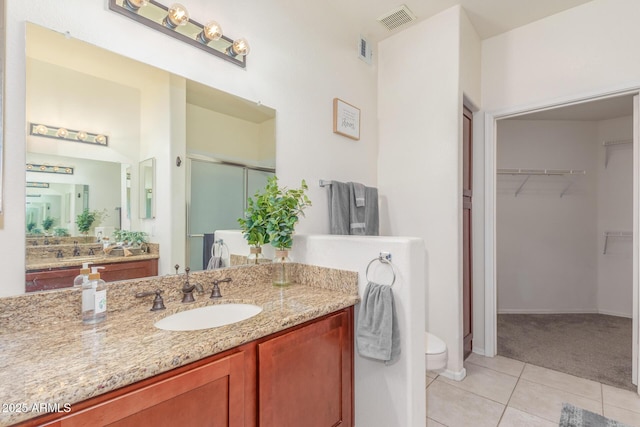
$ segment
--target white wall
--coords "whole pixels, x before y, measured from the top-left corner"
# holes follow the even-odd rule
[[[499,175],[497,181],[497,259],[498,313],[597,312],[597,258],[595,249],[597,245],[597,166],[598,154],[597,127],[593,121],[503,120],[498,122],[497,139],[498,146],[497,159],[498,168],[549,169],[567,169],[586,170],[587,174],[568,177],[542,176],[531,176],[516,198],[515,194],[526,176]],[[571,184],[564,196],[559,196]]]
[[[460,7],[454,7],[386,39],[379,44],[379,116],[380,120],[379,189],[386,199],[389,220],[380,231],[385,235],[416,235],[425,241],[427,264],[425,328],[445,340],[449,350],[449,363],[447,368],[452,376],[464,376],[462,348],[461,275],[461,138],[462,94],[458,74],[460,67]]]
[[[246,36],[253,47],[244,70],[108,10],[106,1],[94,2],[75,0],[54,3],[47,0],[35,0],[29,2],[9,1],[7,5],[6,32],[7,47],[5,109],[5,140],[12,142],[4,147],[4,176],[24,177],[25,141],[25,22],[30,21],[121,54],[134,58],[193,80],[276,109],[277,168],[282,184],[295,185],[304,177],[311,186],[309,194],[314,203],[299,227],[301,231],[322,233],[328,231],[328,212],[325,191],[314,184],[321,178],[356,181],[376,185],[377,140],[376,69],[357,59],[356,48],[360,30],[343,21],[339,13],[322,3],[291,4],[281,0],[269,3],[223,0],[212,1],[192,0],[188,7],[195,20],[214,15],[231,37]],[[0,267],[6,274],[0,295],[13,295],[24,291],[24,242],[24,180],[15,180],[5,180],[4,212],[0,220],[0,241],[13,243],[0,246]],[[332,133],[332,100],[336,96],[362,109],[361,141],[354,141]],[[159,154],[158,161],[175,174],[175,157],[181,150],[175,147]],[[167,222],[157,223],[151,228],[170,227],[178,221],[180,214],[176,210]],[[173,201],[169,195],[162,201],[167,207],[172,203],[179,208],[182,198]],[[184,230],[174,230],[171,242],[177,242],[179,232],[184,242]],[[183,186],[172,189],[173,198],[185,191]]]
[[[504,120],[498,122],[498,168],[540,168],[585,169],[588,175],[571,178],[531,177],[518,196],[513,196],[525,177],[498,176],[497,199],[497,251],[498,313],[588,312],[632,317],[632,254],[631,239],[610,238],[607,253],[603,255],[605,231],[632,231],[632,167],[631,144],[609,147],[609,162],[605,169],[606,150],[601,143],[606,140],[630,140],[632,135],[632,116],[602,121],[558,121]],[[570,180],[574,182],[563,198],[558,197]]]
[[[260,123],[256,123],[216,112],[199,106],[187,103],[187,129],[187,150],[191,153],[207,154],[221,160],[231,161],[258,166],[268,166],[275,167],[275,151],[264,147],[271,146],[275,148],[275,134],[273,124],[274,120],[270,120]],[[270,153],[272,157],[264,157]]]
[[[482,106],[487,112],[539,103],[551,103],[557,99],[603,91],[621,86],[638,85],[640,73],[640,58],[635,54],[640,33],[640,8],[635,0],[594,0],[587,3],[483,41],[482,48]]]
[[[355,424],[359,427],[386,427],[391,426],[424,427],[426,416],[425,400],[426,396],[423,314],[425,309],[424,304],[425,257],[423,240],[417,238],[395,237],[372,237],[313,235],[295,235],[290,258],[296,262],[359,272],[359,295],[362,296],[367,285],[366,266],[383,251],[391,253],[396,272],[396,281],[392,288],[397,311],[400,332],[401,354],[398,362],[387,366],[381,362],[362,358],[355,352]],[[248,254],[248,247],[239,231],[216,231],[216,236],[222,238],[229,246],[232,254]],[[379,267],[375,263],[370,270],[370,279],[386,283],[390,278],[388,269]],[[265,248],[265,256],[272,257],[272,247],[268,244]],[[359,307],[356,305],[356,320]]]
[[[597,236],[598,281],[597,304],[599,313],[632,317],[632,240],[628,238],[610,238],[607,247],[607,253],[603,255],[604,247],[603,232],[608,231],[632,231],[633,225],[633,165],[632,144],[614,145],[606,149],[601,145],[602,141],[631,140],[633,132],[633,117],[629,116],[597,122],[598,152],[597,166],[598,174],[598,203]],[[605,159],[607,149],[610,155],[605,169]]]

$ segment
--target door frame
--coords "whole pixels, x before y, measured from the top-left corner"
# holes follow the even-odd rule
[[[627,95],[634,95],[633,122],[633,148],[634,152],[633,169],[633,275],[632,345],[633,349],[632,366],[632,375],[634,384],[638,385],[639,345],[639,276],[639,263],[640,191],[640,106],[639,97],[640,86],[617,88],[601,92],[593,92],[579,96],[567,97],[549,101],[485,113],[484,140],[485,157],[484,161],[485,183],[484,189],[485,205],[484,243],[485,253],[484,274],[485,292],[484,311],[485,315],[484,324],[484,356],[492,357],[497,354],[497,306],[496,235],[497,141],[496,129],[497,121],[525,114],[542,111],[609,98]]]

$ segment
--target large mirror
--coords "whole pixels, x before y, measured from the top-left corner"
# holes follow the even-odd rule
[[[71,236],[80,234],[76,222],[77,215],[84,210],[104,212],[98,232],[94,226],[86,233],[89,240],[111,235],[117,229],[146,232],[150,242],[159,244],[159,274],[171,274],[177,258],[182,257],[182,268],[204,257],[193,254],[206,252],[205,234],[230,226],[241,213],[249,190],[253,191],[257,185],[247,183],[247,177],[256,171],[267,175],[275,172],[275,110],[96,47],[41,27],[27,23],[26,129],[33,123],[48,125],[46,136],[27,133],[27,164],[43,166],[47,172],[27,168],[25,216],[30,227],[50,236],[55,228],[65,228]],[[212,195],[215,187],[201,182],[203,190],[192,192],[192,181],[201,178],[191,175],[191,162],[230,166],[241,170],[239,185],[223,186],[224,193]],[[179,207],[172,202],[178,192],[186,204],[196,199],[195,208],[205,220],[196,233],[187,223],[187,218],[176,223],[177,212],[189,211],[190,206]],[[96,144],[67,137],[55,139],[52,129],[74,130],[74,134],[105,135],[107,143]],[[53,169],[62,167],[72,168],[73,174],[54,173]],[[34,270],[27,250],[27,273]],[[56,267],[55,251],[50,251],[52,269]],[[219,207],[229,205],[228,213],[218,213]],[[200,260],[191,270],[204,268]],[[215,200],[215,206],[202,202],[206,200]],[[48,233],[43,228],[53,222]]]

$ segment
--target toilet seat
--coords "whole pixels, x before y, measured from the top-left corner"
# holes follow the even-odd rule
[[[437,336],[425,331],[425,362],[427,370],[438,370],[446,367],[447,361],[447,348],[445,342]]]
[[[425,332],[425,354],[439,354],[447,351],[447,347],[443,340],[436,336],[428,332]]]

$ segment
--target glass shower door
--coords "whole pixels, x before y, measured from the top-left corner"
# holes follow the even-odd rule
[[[187,260],[192,271],[203,270],[203,257],[204,233],[212,233],[216,230],[235,229],[240,228],[236,220],[243,215],[245,195],[244,171],[242,167],[198,160],[190,158],[190,186],[187,217],[188,225]]]

